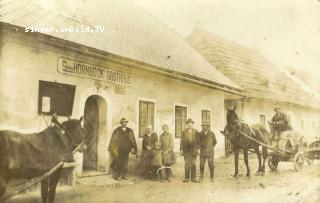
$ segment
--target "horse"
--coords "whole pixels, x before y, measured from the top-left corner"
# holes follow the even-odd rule
[[[247,125],[247,124],[240,120],[236,112],[236,108],[233,109],[227,109],[227,124],[224,131],[220,131],[225,137],[229,139],[233,147],[235,172],[233,176],[234,178],[238,178],[238,168],[239,152],[241,148],[243,150],[244,160],[247,169],[246,178],[250,178],[250,171],[248,159],[248,151],[252,150],[256,153],[259,162],[258,169],[255,175],[263,176],[265,173],[265,162],[268,156],[268,148],[262,144],[262,153],[260,152],[259,147],[261,143],[267,145],[269,142],[270,137],[270,133],[267,128],[263,125],[259,124],[255,124],[251,126]],[[263,159],[261,161],[261,154]],[[259,141],[257,142],[253,140]],[[246,137],[249,136],[250,138]]]
[[[62,161],[73,161],[73,157],[72,154],[73,150],[78,149],[84,141],[85,133],[81,123],[83,116],[79,119],[70,119],[62,123],[58,122],[55,116],[52,119],[52,124],[44,130],[38,133],[28,134],[24,134],[14,131],[4,130],[0,131],[0,200],[4,195],[11,177],[29,179],[41,176],[56,166]],[[41,195],[43,203],[54,203],[56,187],[61,174],[63,164],[49,176],[41,180]]]

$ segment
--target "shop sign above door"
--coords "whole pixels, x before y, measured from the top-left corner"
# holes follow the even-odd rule
[[[103,67],[90,64],[63,57],[59,57],[57,63],[58,63],[57,68],[58,72],[63,74],[81,77],[90,78],[92,79],[105,81],[122,85],[131,85],[131,79],[130,75],[112,70],[104,68]]]

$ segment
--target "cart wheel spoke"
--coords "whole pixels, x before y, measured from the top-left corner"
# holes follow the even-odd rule
[[[270,157],[269,155],[268,161],[268,165],[271,170],[274,171],[276,170],[278,166],[278,161],[279,163],[277,156],[273,155],[271,155]]]

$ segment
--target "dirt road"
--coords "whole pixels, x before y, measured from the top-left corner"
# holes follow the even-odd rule
[[[175,175],[172,182],[155,182],[131,177],[127,184],[123,181],[125,186],[121,187],[111,187],[99,186],[99,184],[84,184],[74,187],[58,188],[57,202],[83,203],[118,202],[124,203],[139,202],[171,202],[214,202],[218,203],[222,202],[243,203],[285,203],[300,202],[298,203],[320,202],[320,162],[314,162],[311,166],[307,166],[300,172],[295,172],[292,163],[280,163],[278,172],[270,172],[268,168],[265,176],[255,176],[254,174],[257,167],[255,156],[250,155],[250,166],[252,170],[252,177],[248,180],[243,176],[237,179],[232,178],[233,168],[233,157],[216,159],[215,164],[215,173],[216,181],[213,183],[209,182],[208,172],[203,183],[183,183],[183,162],[180,156],[174,170]],[[40,202],[39,192],[33,194],[21,195],[9,201],[11,203]],[[241,159],[240,172],[245,173],[245,168]],[[108,177],[95,177],[102,182],[104,178],[111,179]]]

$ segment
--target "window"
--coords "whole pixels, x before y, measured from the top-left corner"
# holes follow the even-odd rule
[[[38,114],[51,115],[55,113],[60,116],[70,116],[72,113],[74,98],[75,92],[75,88],[77,88],[73,85],[69,85],[60,83],[44,81],[39,81],[39,85],[38,108]]]
[[[303,130],[304,130],[304,120],[301,120],[300,123],[300,129]]]
[[[139,102],[139,135],[141,138],[146,131],[146,127],[151,124],[154,129],[154,116],[155,106],[154,102],[140,101]]]
[[[182,130],[186,127],[186,123],[185,123],[187,119],[187,107],[177,106],[175,106],[175,137],[180,139]]]
[[[209,123],[211,128],[211,122],[210,111],[208,110],[202,110],[201,114],[202,112],[202,123]]]
[[[265,114],[259,114],[259,120],[261,125],[266,125],[266,118]]]

